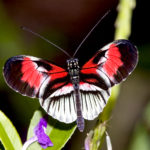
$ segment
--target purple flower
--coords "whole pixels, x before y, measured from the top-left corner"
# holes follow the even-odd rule
[[[37,141],[41,146],[41,147],[45,149],[46,148],[50,146],[53,146],[53,144],[50,139],[49,136],[46,135],[45,131],[47,127],[47,122],[45,118],[41,118],[39,122],[35,128],[34,129],[34,133],[35,135],[27,141],[24,143],[22,150],[26,150],[29,146],[31,144]]]

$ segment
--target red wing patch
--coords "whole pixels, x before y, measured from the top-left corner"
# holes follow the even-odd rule
[[[22,65],[21,70],[22,75],[21,80],[21,81],[26,82],[30,85],[31,89],[33,87],[37,89],[39,89],[41,81],[42,81],[43,77],[42,73],[37,70],[38,66],[37,64],[32,62],[31,58],[27,57],[25,57],[22,62],[21,65]],[[46,71],[45,69],[44,71]]]
[[[81,83],[83,82],[95,85],[105,90],[108,90],[111,85],[108,77],[101,71],[96,68],[84,68],[82,69],[81,69],[80,73],[80,77]]]
[[[49,62],[35,57],[29,56],[19,55],[21,56],[16,56],[9,59],[6,63],[4,67],[4,76],[6,81],[10,87],[22,94],[25,95],[32,97],[41,97],[41,96],[46,97],[52,92],[57,89],[68,83],[68,74],[64,69],[53,64]],[[48,92],[45,90],[49,90]]]
[[[111,86],[112,86],[119,83],[123,80],[133,71],[136,66],[138,59],[138,53],[136,47],[133,45],[127,40],[117,40],[107,45],[96,53],[88,62],[84,64],[81,70],[81,73],[83,77],[88,74],[94,74],[95,76],[94,78],[97,79],[102,77],[100,76],[107,76],[111,82]],[[90,79],[88,76],[86,80],[89,84],[91,82],[87,81]],[[95,82],[93,78],[93,83],[94,81]]]

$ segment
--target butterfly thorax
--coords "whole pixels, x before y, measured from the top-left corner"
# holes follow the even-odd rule
[[[72,83],[75,84],[79,84],[79,68],[78,59],[70,58],[72,59],[67,60],[67,64],[68,70],[70,77]]]

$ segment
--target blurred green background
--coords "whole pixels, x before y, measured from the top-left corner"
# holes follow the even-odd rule
[[[39,103],[37,99],[33,99],[22,96],[9,88],[4,81],[2,73],[2,69],[5,62],[9,57],[22,54],[31,55],[50,60],[57,64],[65,67],[67,57],[59,50],[31,34],[21,30],[20,26],[25,26],[38,33],[39,33],[64,49],[71,55],[72,55],[76,48],[88,32],[101,17],[109,10],[111,10],[108,16],[103,19],[103,20],[93,32],[81,48],[77,55],[80,61],[80,65],[86,62],[96,51],[109,42],[113,41],[115,29],[114,23],[117,15],[118,0],[75,0],[77,1],[63,0],[59,1],[53,0],[47,0],[43,1],[37,0],[2,0],[0,3],[0,78],[0,108],[11,120],[17,129],[23,141],[26,139],[26,133],[29,123],[34,111],[39,107]],[[134,8],[132,23],[132,32],[129,39],[139,48],[139,62],[137,68],[127,80],[121,86],[120,94],[119,96],[111,118],[109,122],[109,132],[112,140],[113,150],[150,150],[150,69],[150,28],[149,15],[149,6],[148,1],[137,0],[135,10]],[[82,134],[77,131],[73,136],[64,149],[75,150],[83,148],[86,134],[92,126],[94,126],[95,121],[87,121],[85,132]]]

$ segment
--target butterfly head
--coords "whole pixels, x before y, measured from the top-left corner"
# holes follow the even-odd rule
[[[72,59],[67,60],[67,64],[68,70],[77,69],[79,69],[79,65],[78,62],[79,60],[75,58],[70,58]]]

